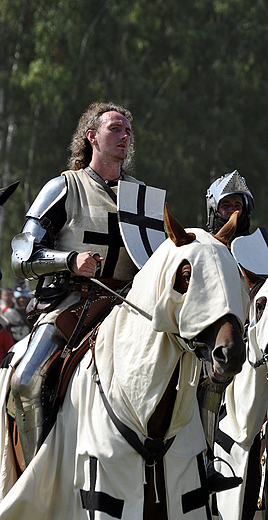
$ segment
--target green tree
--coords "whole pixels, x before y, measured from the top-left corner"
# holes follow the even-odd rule
[[[216,177],[236,169],[244,176],[256,199],[252,230],[259,225],[267,227],[266,202],[268,193],[267,120],[268,5],[264,0],[258,0],[253,4],[248,0],[190,0],[186,3],[169,0],[136,0],[131,3],[125,0],[106,0],[96,3],[91,0],[1,0],[0,16],[0,186],[20,178],[21,184],[0,215],[0,229],[2,248],[1,266],[8,284],[13,278],[10,268],[10,240],[21,229],[27,209],[44,183],[66,168],[70,138],[79,117],[91,102],[112,100],[128,107],[134,115],[134,130],[136,141],[136,175],[147,183],[167,190],[167,199],[171,212],[186,226],[206,225],[205,198],[206,189]]]

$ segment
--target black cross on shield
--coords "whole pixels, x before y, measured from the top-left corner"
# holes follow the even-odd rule
[[[119,217],[121,222],[129,223],[138,226],[143,244],[149,258],[153,253],[150,243],[148,237],[147,230],[152,229],[158,231],[165,232],[164,221],[153,218],[145,216],[145,203],[146,193],[147,187],[143,185],[139,185],[138,189],[137,206],[137,214],[130,213],[125,211],[119,210]]]
[[[103,492],[99,492],[95,491],[96,480],[97,472],[97,457],[89,457],[90,471],[90,489],[91,490],[87,491],[80,489],[80,494],[82,503],[82,507],[88,511],[90,516],[90,520],[95,520],[95,511],[100,511],[105,513],[111,517],[121,519],[124,503],[124,501],[113,497]]]

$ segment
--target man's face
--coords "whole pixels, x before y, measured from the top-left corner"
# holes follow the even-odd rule
[[[19,307],[25,308],[28,302],[28,298],[23,296],[20,296],[20,297],[16,299],[17,303]]]
[[[127,118],[121,114],[120,114],[115,111],[110,111],[103,114],[100,119],[101,123],[97,131],[89,131],[88,139],[97,147],[103,158],[107,157],[110,161],[121,162],[126,158],[127,152],[129,146],[131,133],[131,126]]]
[[[13,302],[13,298],[12,293],[9,292],[5,290],[2,290],[1,295],[1,299],[7,303],[8,304],[9,304]]]
[[[229,219],[232,214],[236,211],[239,211],[238,217],[242,214],[243,206],[243,201],[242,196],[234,194],[233,195],[229,195],[225,197],[219,202],[218,209],[218,213]]]

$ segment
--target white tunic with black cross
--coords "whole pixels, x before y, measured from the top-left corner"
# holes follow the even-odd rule
[[[63,227],[58,234],[55,247],[58,250],[64,251],[73,250],[79,252],[84,252],[88,251],[97,252],[106,259],[102,262],[102,267],[101,276],[105,278],[113,278],[119,280],[128,281],[132,279],[136,271],[135,267],[124,246],[119,230],[116,205],[103,187],[94,180],[83,170],[77,171],[66,171],[61,174],[66,177],[68,188],[67,196],[65,206],[67,215],[67,219]],[[125,174],[124,180],[128,182],[141,183],[132,177]],[[117,194],[117,186],[110,188]]]
[[[64,225],[57,235],[55,245],[55,249],[62,251],[75,251],[79,253],[89,251],[99,253],[104,259],[101,263],[101,277],[114,279],[127,282],[133,279],[137,269],[126,250],[119,229],[116,204],[102,186],[90,177],[82,168],[81,170],[75,171],[69,170],[62,173],[66,178],[68,190],[65,205],[67,218]],[[57,308],[43,316],[39,323],[53,323],[59,312],[80,300],[80,293],[72,292],[58,304]],[[125,182],[143,183],[128,175],[124,175]],[[118,186],[111,187],[116,195]]]

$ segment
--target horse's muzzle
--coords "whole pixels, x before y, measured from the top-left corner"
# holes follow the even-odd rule
[[[229,344],[216,346],[212,353],[212,358],[213,372],[221,376],[228,377],[232,377],[241,371],[246,358],[246,347],[244,341],[240,337],[239,340],[232,345]]]

